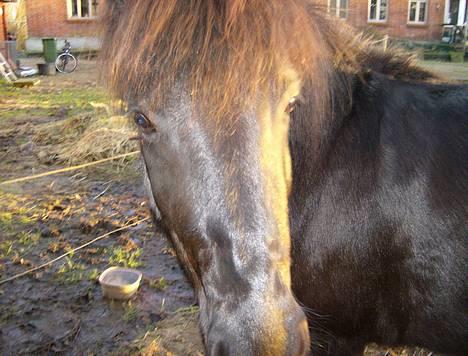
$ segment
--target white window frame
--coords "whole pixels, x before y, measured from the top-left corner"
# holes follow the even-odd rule
[[[466,9],[467,5],[467,1],[460,0],[459,2],[458,17],[457,19],[451,19],[453,24],[454,23],[459,26],[463,25],[465,22]],[[450,0],[446,0],[445,3],[444,21],[447,25],[448,24],[450,19],[450,9],[452,5],[451,1]]]
[[[428,15],[429,9],[429,0],[409,0],[408,3],[408,24],[426,24],[427,22]],[[410,17],[411,3],[414,3],[412,2],[416,2],[416,8],[415,19],[411,21]],[[424,20],[420,22],[419,18],[421,7],[421,3],[423,3],[426,5],[425,8]]]
[[[90,19],[94,19],[97,17],[97,13],[93,13],[93,2],[96,0],[67,0],[67,9],[68,19],[85,20]],[[82,2],[88,2],[88,6],[90,14],[90,16],[83,17],[81,11],[81,6]],[[77,9],[78,15],[73,16],[73,1],[77,1]]]
[[[333,16],[335,16],[341,19],[346,19],[348,18],[349,6],[349,0],[335,0],[336,2],[336,7],[335,12],[334,14],[331,10],[331,0],[328,0],[328,8],[327,6],[328,13],[329,13]],[[343,17],[340,16],[342,10],[344,10],[345,16]],[[342,5],[345,1],[347,6],[344,8]]]
[[[385,19],[379,19],[380,15],[381,0],[376,0],[376,19],[372,19],[370,18],[371,12],[371,1],[373,0],[368,0],[368,22],[371,23],[385,23],[388,21],[389,11],[389,4],[391,0],[387,0],[386,16]]]

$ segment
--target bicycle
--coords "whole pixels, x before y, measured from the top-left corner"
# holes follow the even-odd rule
[[[55,65],[56,69],[61,73],[69,73],[73,72],[76,68],[78,63],[77,64],[77,60],[71,53],[71,45],[69,41],[65,40],[65,44],[62,50],[62,53],[56,58]]]

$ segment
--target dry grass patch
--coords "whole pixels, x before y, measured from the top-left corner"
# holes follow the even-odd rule
[[[83,113],[60,121],[52,122],[42,126],[37,129],[34,137],[34,141],[42,145],[47,145],[52,148],[58,160],[70,164],[76,164],[111,157],[119,154],[127,153],[138,149],[137,145],[135,141],[130,139],[136,134],[135,127],[125,115],[112,115],[113,110],[112,107],[101,103],[94,103],[94,113]]]

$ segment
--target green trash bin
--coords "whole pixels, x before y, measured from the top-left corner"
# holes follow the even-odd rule
[[[42,40],[43,46],[43,50],[44,58],[46,63],[54,63],[57,57],[57,43],[55,38],[43,38]]]

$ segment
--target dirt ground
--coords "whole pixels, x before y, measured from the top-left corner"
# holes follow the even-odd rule
[[[100,241],[42,270],[0,285],[0,355],[49,355],[53,354],[76,355],[203,355],[203,347],[197,325],[197,306],[193,291],[183,275],[172,250],[161,232],[155,231],[149,221]],[[0,281],[11,276],[50,260],[102,234],[148,216],[147,205],[141,184],[139,159],[134,159],[103,164],[97,167],[0,187]],[[5,84],[0,84],[0,182],[63,167],[66,163],[57,159],[57,140],[38,139],[38,133],[54,124],[83,114],[93,116],[96,109],[89,103],[109,100],[106,94],[96,86],[97,65],[94,61],[81,61],[76,73],[42,78],[40,85],[25,89],[15,89]],[[136,296],[129,302],[111,301],[103,298],[97,279],[100,273],[112,264],[136,268],[143,272],[143,282]],[[425,355],[423,350],[385,350],[370,346],[366,355]]]
[[[121,355],[138,354],[145,350],[151,354],[196,354],[202,347],[196,323],[197,308],[192,289],[186,280],[164,236],[154,231],[149,221],[100,241],[42,270],[0,286],[0,355],[41,354],[93,355],[110,354]],[[139,170],[139,159],[104,164],[96,168],[90,168],[31,181],[0,187],[0,280],[52,259],[106,232],[148,216]],[[40,85],[27,89],[15,89],[0,83],[0,182],[64,167],[64,163],[56,159],[54,145],[37,138],[37,133],[54,123],[84,114],[94,115],[95,109],[88,103],[107,100],[105,93],[96,87],[96,63],[84,61],[73,75],[42,77]],[[128,302],[109,301],[103,298],[97,278],[102,271],[113,264],[138,268],[144,275],[143,283],[136,297]],[[187,339],[190,343],[190,352],[180,347]]]

